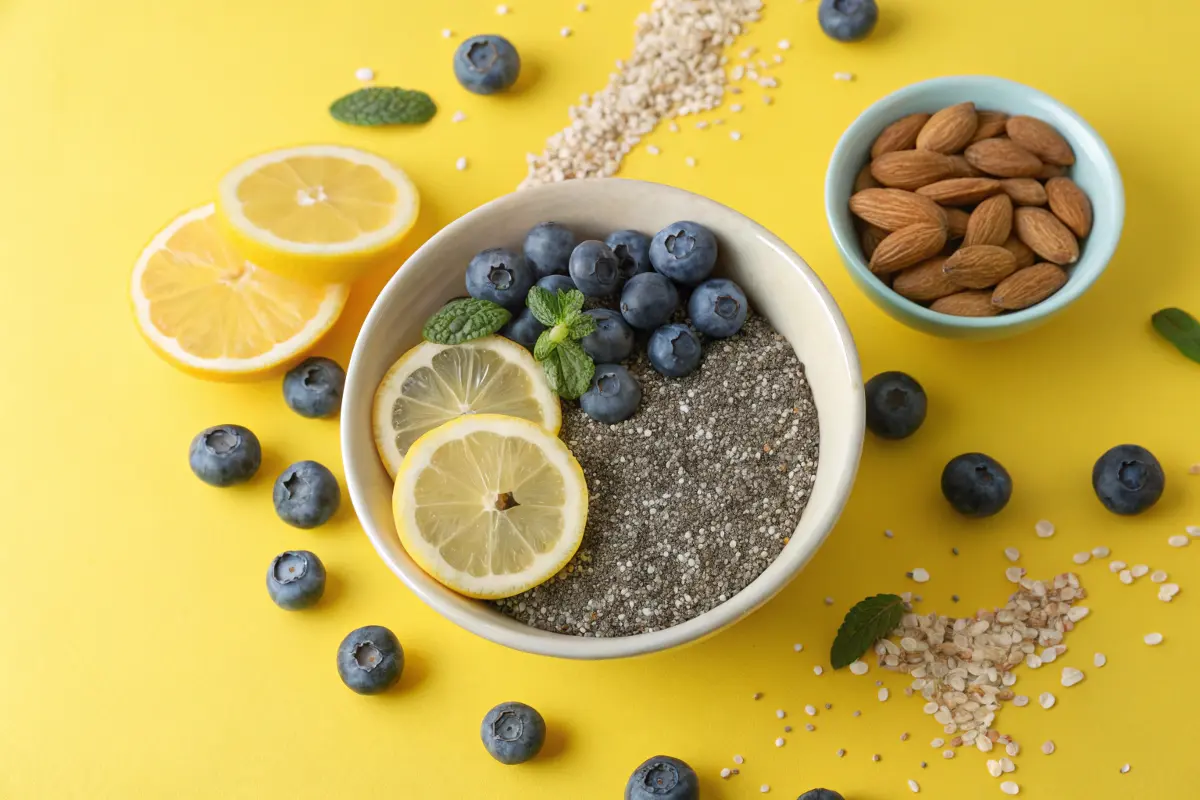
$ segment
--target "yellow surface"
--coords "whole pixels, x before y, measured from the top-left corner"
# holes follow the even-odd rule
[[[410,246],[467,210],[517,186],[525,156],[565,122],[568,103],[602,86],[614,60],[626,55],[642,0],[594,0],[585,14],[570,0],[510,0],[511,15],[495,16],[494,1],[211,0],[207,2],[13,0],[0,4],[0,258],[5,365],[0,602],[0,798],[345,798],[616,798],[630,769],[657,751],[680,755],[699,769],[706,799],[796,795],[817,784],[838,788],[851,800],[904,797],[911,777],[933,798],[1001,797],[976,751],[946,762],[927,743],[940,732],[891,675],[892,700],[878,703],[871,675],[815,674],[845,608],[866,593],[909,588],[904,569],[929,568],[925,609],[971,609],[1005,599],[1003,546],[1018,546],[1032,575],[1068,570],[1071,553],[1105,543],[1119,559],[1168,569],[1184,590],[1171,606],[1156,601],[1151,583],[1121,586],[1102,564],[1082,567],[1093,613],[1069,638],[1065,663],[1084,667],[1088,680],[1071,690],[1057,686],[1058,669],[1020,670],[1022,692],[1057,691],[1054,710],[1005,708],[997,723],[1025,744],[1016,776],[1027,798],[1192,797],[1200,774],[1193,748],[1200,544],[1170,550],[1165,538],[1200,520],[1200,479],[1185,472],[1200,456],[1196,408],[1200,371],[1147,332],[1148,314],[1169,303],[1200,310],[1194,201],[1197,175],[1197,6],[1178,0],[1094,3],[1083,0],[887,0],[880,32],[863,46],[835,45],[818,32],[815,2],[775,1],[748,39],[770,52],[780,38],[792,40],[771,108],[750,92],[722,127],[652,135],[663,154],[633,153],[622,174],[680,184],[720,199],[761,221],[800,251],[829,284],[854,328],[867,373],[898,367],[921,377],[932,397],[929,423],[910,443],[867,442],[859,482],[840,526],[800,579],[761,613],[693,648],[628,663],[559,663],[506,651],[447,624],[411,595],[374,555],[348,507],[319,531],[291,530],[273,516],[271,480],[289,461],[315,457],[341,474],[336,425],[290,414],[276,381],[235,387],[198,382],[166,366],[142,343],[127,314],[128,270],[147,239],[178,212],[211,199],[217,178],[245,156],[283,145],[325,140],[377,149],[409,171],[426,201]],[[1105,136],[1124,172],[1130,209],[1122,246],[1109,272],[1077,306],[1048,326],[1012,341],[978,345],[929,339],[885,319],[851,284],[837,261],[820,206],[824,164],[840,131],[870,100],[917,79],[957,72],[995,73],[1033,84],[1068,102]],[[394,131],[347,131],[324,112],[365,64],[386,81],[428,89],[442,109],[429,127]],[[1159,508],[1142,519],[1120,520],[1103,512],[1088,486],[1094,457],[1122,440],[1148,445],[1166,465],[1169,486]],[[1016,475],[1016,497],[1000,518],[971,524],[954,518],[938,495],[937,476],[947,457],[972,448],[995,454]],[[344,632],[366,623],[389,625],[406,645],[409,666],[397,691],[359,698],[338,683],[333,654]],[[218,492],[191,476],[184,454],[195,431],[222,421],[249,425],[264,441],[264,469],[251,485]],[[449,59],[463,33],[509,34],[528,63],[518,92],[495,98],[472,97],[453,83]],[[546,714],[552,732],[543,758],[519,769],[491,762],[478,743],[478,720],[496,701],[526,700]],[[327,597],[314,612],[284,613],[269,602],[262,582],[270,557],[290,546],[316,549],[332,576]],[[322,352],[344,361],[384,273],[360,283]],[[715,777],[736,752],[747,758],[740,776],[726,783]],[[799,728],[779,750],[777,707]],[[1059,525],[1054,539],[1035,539],[1033,523],[1044,516]],[[801,706],[828,703],[808,734]],[[1167,637],[1157,649],[1140,642],[1153,629]],[[858,74],[852,84],[830,80],[835,69]],[[1090,667],[1094,650],[1109,655],[1105,669]],[[1036,751],[1050,737],[1059,747],[1049,758]]]

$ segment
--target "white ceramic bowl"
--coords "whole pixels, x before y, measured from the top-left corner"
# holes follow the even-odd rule
[[[842,314],[821,281],[802,259],[777,237],[732,209],[678,188],[630,180],[572,180],[528,189],[495,200],[456,220],[427,241],[396,273],[377,298],[359,334],[349,366],[341,415],[342,451],[347,484],[356,514],[379,555],[410,589],[446,619],[491,641],[527,652],[575,659],[602,659],[646,654],[701,639],[744,617],[775,595],[800,571],[832,529],[848,497],[859,461],[864,430],[864,395],[857,352]],[[520,249],[526,231],[539,222],[552,219],[568,225],[581,237],[603,238],[608,232],[632,227],[651,234],[677,220],[694,220],[714,230],[719,244],[718,273],[736,280],[744,288],[752,307],[788,339],[804,363],[815,398],[820,424],[820,453],[817,477],[801,520],[779,557],[751,584],[723,604],[683,624],[650,633],[618,638],[586,638],[542,631],[506,617],[487,604],[458,596],[429,577],[408,557],[397,536],[391,510],[392,484],[375,451],[371,428],[371,402],[379,380],[398,357],[420,341],[423,322],[449,299],[463,294],[465,266],[477,251],[498,246]]]

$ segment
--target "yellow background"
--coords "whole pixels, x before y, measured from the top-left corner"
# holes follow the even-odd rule
[[[941,732],[895,675],[814,674],[847,607],[867,594],[913,588],[903,571],[926,566],[923,609],[966,612],[1007,598],[1002,547],[1016,545],[1036,577],[1072,568],[1070,554],[1105,543],[1117,558],[1167,569],[1184,590],[1171,606],[1159,602],[1148,579],[1123,587],[1102,563],[1080,568],[1094,612],[1069,639],[1064,663],[1083,667],[1089,678],[1073,689],[1058,687],[1059,666],[1019,671],[1021,692],[1057,691],[1054,710],[1005,708],[996,725],[1025,744],[1015,777],[1027,798],[1193,796],[1199,774],[1194,755],[1200,542],[1176,551],[1165,540],[1200,518],[1200,480],[1185,469],[1200,458],[1199,370],[1151,334],[1147,317],[1165,304],[1200,310],[1196,213],[1197,5],[1181,0],[1094,3],[1083,0],[885,0],[879,31],[863,45],[837,45],[818,31],[815,2],[777,0],[738,48],[792,40],[771,108],[749,91],[742,114],[718,111],[726,126],[652,135],[659,157],[638,148],[621,174],[682,185],[732,205],[784,237],[827,281],[856,333],[866,375],[894,367],[914,373],[930,392],[929,422],[911,442],[867,441],[855,494],[831,540],[797,581],[757,615],[699,646],[628,663],[562,663],[506,651],[456,629],[419,603],[375,556],[348,507],[319,531],[291,530],[273,515],[269,486],[287,462],[314,457],[341,473],[336,423],[304,420],[285,408],[277,379],[239,387],[204,383],[172,370],[143,346],[128,314],[127,275],[142,245],[178,212],[208,200],[229,165],[254,152],[300,142],[330,141],[373,148],[405,167],[422,191],[424,209],[411,246],[472,207],[511,190],[524,176],[524,155],[565,123],[568,104],[603,86],[615,60],[627,55],[643,0],[596,0],[581,14],[574,0],[511,0],[512,14],[497,17],[492,0],[212,0],[208,2],[0,0],[0,318],[5,339],[0,501],[0,798],[337,798],[617,798],[632,767],[657,752],[679,755],[698,768],[706,798],[789,796],[821,784],[857,800],[906,796],[909,777],[930,797],[1001,796],[978,751],[945,762],[928,742]],[[1126,179],[1129,219],[1111,270],[1078,305],[1045,327],[1009,342],[975,344],[929,339],[890,322],[852,286],[835,256],[821,206],[824,166],[839,133],[867,104],[893,89],[932,75],[994,73],[1035,85],[1075,107],[1108,140]],[[333,123],[324,110],[368,64],[383,82],[429,90],[442,110],[428,127],[356,132]],[[1164,500],[1142,519],[1122,520],[1103,512],[1088,483],[1095,456],[1125,440],[1152,448],[1169,474]],[[996,455],[1016,477],[1015,499],[999,518],[969,523],[950,514],[936,487],[942,464],[958,452],[978,449]],[[389,625],[405,644],[409,664],[399,688],[383,697],[356,697],[338,682],[333,654],[344,632],[368,622]],[[265,444],[264,468],[250,486],[216,492],[190,475],[184,453],[196,430],[224,421],[249,425]],[[453,82],[449,57],[465,33],[502,32],[518,45],[526,65],[520,92],[489,98],[470,96]],[[492,704],[512,698],[532,703],[547,717],[552,734],[542,759],[515,769],[492,762],[478,742],[478,721]],[[262,581],[270,557],[287,547],[317,550],[332,573],[328,597],[315,612],[286,614],[269,603]],[[344,361],[384,273],[355,287],[347,313],[318,351]],[[740,776],[725,783],[715,776],[737,752],[747,757]],[[799,730],[778,750],[778,707]],[[1054,539],[1035,539],[1033,523],[1044,516],[1059,525]],[[805,733],[802,705],[830,703]],[[893,691],[886,704],[874,699],[878,677]],[[1167,637],[1158,649],[1140,642],[1153,629]],[[1095,650],[1109,655],[1105,669],[1090,666]],[[831,80],[837,70],[856,73],[854,84]],[[1037,751],[1046,738],[1059,744],[1053,757]]]

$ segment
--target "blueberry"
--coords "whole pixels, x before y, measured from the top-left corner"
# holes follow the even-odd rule
[[[519,314],[515,316],[499,331],[500,335],[520,344],[532,351],[537,340],[546,327],[536,319],[529,308],[525,308]]]
[[[699,365],[702,355],[702,348],[698,337],[688,326],[677,324],[670,324],[658,328],[651,336],[648,345],[648,357],[651,364],[659,373],[669,377],[683,377],[693,372]]]
[[[327,358],[311,357],[306,359],[286,374],[283,383],[284,400],[291,409],[302,416],[310,418],[325,418],[337,415],[340,409],[346,372],[335,362]]]
[[[216,487],[226,487],[250,480],[260,467],[262,458],[261,446],[256,436],[247,428],[237,425],[220,425],[205,429],[194,437],[189,447],[189,464],[194,474],[204,482]]]
[[[520,59],[516,50],[508,40],[498,35],[478,35],[465,40],[458,48],[454,56],[454,69],[455,77],[463,87],[472,93],[486,95],[505,90],[514,84],[520,72]]]
[[[323,594],[326,582],[326,572],[323,564],[313,552],[300,550],[283,552],[272,560],[267,573],[266,582],[270,597],[279,607],[289,610],[298,610],[310,607],[318,602]]]
[[[561,274],[555,274],[540,278],[535,285],[557,294],[558,291],[568,292],[576,289],[574,282],[569,275]]]
[[[583,312],[596,320],[596,330],[579,341],[582,347],[596,363],[616,363],[624,360],[632,353],[635,342],[634,332],[622,316],[615,311],[603,307]]]
[[[650,238],[641,232],[633,230],[621,230],[612,233],[605,239],[605,243],[611,248],[618,261],[619,270],[622,280],[627,280],[637,274],[651,271],[652,267],[649,256]]]
[[[585,295],[591,297],[606,297],[614,294],[621,284],[621,280],[616,257],[610,248],[601,241],[589,240],[581,243],[572,251],[569,262],[569,273],[577,288]]]
[[[480,252],[469,263],[466,274],[466,288],[471,297],[491,301],[514,311],[523,307],[529,290],[534,282],[533,271],[523,256],[501,248],[494,248]]]
[[[580,399],[580,407],[591,418],[606,424],[615,424],[631,417],[636,411],[642,399],[642,390],[639,382],[625,367],[614,364],[600,364],[595,367],[595,371],[590,387]]]
[[[978,453],[969,453],[955,457],[944,468],[941,480],[942,492],[951,505],[960,513],[969,517],[986,517],[996,514],[1006,506],[1012,494],[1012,481],[1004,467],[988,456]]]
[[[839,793],[832,790],[821,788],[808,790],[796,800],[844,800],[843,796]]]
[[[901,439],[910,436],[917,431],[925,419],[927,410],[927,398],[922,386],[910,376],[902,372],[890,371],[875,376],[866,383],[866,425],[875,435],[888,439]]]
[[[878,10],[875,0],[822,0],[818,10],[819,25],[828,37],[844,42],[853,42],[863,39],[871,33],[877,22]]]
[[[394,634],[384,626],[371,625],[355,629],[344,638],[338,648],[337,663],[338,672],[344,684],[358,694],[377,694],[387,690],[399,680],[404,666],[404,656],[403,649]]]
[[[1098,498],[1109,511],[1122,515],[1138,514],[1154,505],[1159,499],[1164,489],[1165,477],[1161,465],[1152,453],[1141,446],[1126,444],[1111,448],[1098,459],[1093,469],[1092,483]]]
[[[534,271],[535,277],[540,278],[555,274],[564,274],[568,272],[569,259],[578,241],[575,235],[571,230],[557,222],[550,221],[538,224],[529,231],[524,242],[524,256]]]
[[[657,272],[637,274],[624,285],[620,301],[620,310],[625,320],[634,328],[650,330],[657,328],[668,322],[674,313],[679,303],[678,291],[670,280]]]
[[[703,283],[694,290],[688,302],[688,315],[696,329],[712,338],[724,338],[732,336],[740,330],[747,317],[749,308],[745,294],[737,284],[727,279],[713,279]]]
[[[655,270],[682,284],[694,286],[704,281],[713,270],[717,256],[717,246],[715,238],[708,229],[695,222],[681,221],[664,228],[654,237],[649,250],[649,258]]]
[[[340,502],[340,488],[334,475],[324,466],[314,461],[301,461],[290,466],[281,473],[274,484],[273,499],[277,514],[284,522],[299,528],[315,528],[329,520],[337,510]]]
[[[480,728],[481,739],[489,754],[498,761],[507,765],[521,764],[537,756],[545,741],[546,728],[544,720],[536,710],[525,704],[517,702],[506,702],[495,706],[485,715]]]
[[[656,756],[642,763],[628,779],[623,800],[699,800],[700,794],[698,777],[692,768],[681,760],[668,756]]]

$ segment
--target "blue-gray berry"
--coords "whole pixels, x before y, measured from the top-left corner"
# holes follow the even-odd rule
[[[1003,466],[989,456],[979,453],[967,453],[954,458],[945,466],[941,479],[941,487],[944,496],[959,513],[969,517],[986,517],[996,514],[1005,507],[1012,495],[1012,479]]]
[[[500,329],[499,334],[523,346],[532,351],[540,334],[546,330],[546,326],[537,320],[529,308],[525,308]]]
[[[605,242],[612,250],[618,261],[618,266],[622,280],[627,280],[635,275],[650,271],[652,267],[649,256],[649,251],[651,240],[647,235],[635,230],[622,230],[611,233],[606,237]]]
[[[404,665],[404,655],[402,647],[393,633],[384,626],[371,625],[359,628],[350,633],[342,640],[337,653],[337,668],[343,683],[358,694],[376,694],[387,690],[400,679]]]
[[[927,398],[922,386],[909,375],[898,371],[888,371],[872,377],[865,385],[866,405],[866,425],[875,435],[888,439],[900,439],[913,435],[923,422],[927,411]]]
[[[569,275],[563,274],[556,274],[543,277],[534,284],[557,295],[558,291],[568,292],[576,289],[574,282]]]
[[[618,312],[606,308],[597,308],[583,312],[596,320],[596,329],[579,341],[581,345],[595,363],[617,363],[629,357],[635,345],[635,338],[633,330]]]
[[[495,706],[485,715],[480,728],[480,737],[488,753],[499,762],[508,765],[521,764],[535,757],[540,751],[545,741],[546,731],[545,723],[540,713],[528,705],[517,702],[506,702]]]
[[[485,95],[505,90],[515,83],[520,71],[520,58],[514,46],[504,37],[496,35],[478,35],[465,40],[456,51],[454,57],[454,76],[464,88],[473,93]]]
[[[291,409],[302,416],[310,418],[323,418],[336,416],[340,409],[345,379],[345,371],[333,360],[321,357],[309,357],[286,374],[283,383],[284,400]]]
[[[646,330],[653,330],[668,322],[674,313],[679,303],[678,291],[672,282],[665,276],[656,272],[637,274],[624,285],[620,300],[620,308],[622,315],[629,324],[635,328]]]
[[[875,27],[878,17],[878,8],[875,0],[822,0],[818,10],[818,18],[821,28],[829,37],[842,42],[854,42],[867,37]]]
[[[796,800],[844,800],[843,796],[839,793],[835,791],[822,788],[808,790]]]
[[[703,283],[693,291],[688,304],[688,315],[697,330],[713,338],[725,338],[733,335],[739,331],[747,318],[749,308],[745,294],[737,284],[728,279],[712,279]]]
[[[524,306],[527,294],[534,283],[533,270],[522,255],[500,248],[493,248],[478,253],[469,263],[466,273],[466,288],[470,297],[491,301],[515,312]]]
[[[569,273],[576,286],[586,297],[607,297],[615,293],[620,286],[621,282],[617,259],[610,248],[602,242],[594,240],[588,240],[581,243],[572,251],[569,261]]]
[[[250,480],[255,475],[261,464],[262,456],[261,446],[256,436],[247,428],[237,425],[220,425],[204,429],[192,439],[189,449],[189,464],[194,474],[207,484],[219,487],[227,487]]]
[[[567,274],[569,259],[578,242],[574,233],[567,227],[557,222],[549,221],[534,226],[526,235],[523,248],[524,256],[534,271],[535,277],[539,279],[552,274]]]
[[[639,406],[642,398],[642,389],[640,383],[625,367],[615,364],[600,364],[596,366],[590,387],[579,399],[581,409],[590,417],[604,424],[614,424],[626,420],[634,414]]]
[[[323,564],[315,554],[309,551],[286,551],[278,555],[272,560],[267,573],[266,580],[269,596],[278,606],[287,610],[298,610],[310,607],[318,602],[322,596],[326,585],[326,572]]]
[[[717,245],[714,235],[706,227],[691,221],[681,221],[665,227],[653,238],[649,251],[649,258],[655,270],[684,285],[695,286],[709,277],[715,265],[717,257]]]
[[[700,794],[698,777],[692,768],[681,760],[668,756],[656,756],[642,763],[632,774],[627,783],[623,800],[699,800]]]
[[[295,527],[307,529],[317,527],[329,520],[338,509],[340,502],[340,488],[334,475],[324,466],[314,461],[301,461],[290,466],[281,473],[274,484],[273,499],[277,514],[283,521]]]
[[[648,357],[651,364],[660,374],[670,377],[683,377],[691,373],[698,367],[702,357],[702,347],[698,337],[689,327],[679,324],[669,324],[659,328],[651,335],[648,345]]]
[[[1113,447],[1102,455],[1094,465],[1092,476],[1093,487],[1102,504],[1111,512],[1122,515],[1132,515],[1141,513],[1155,504],[1161,496],[1165,486],[1165,475],[1157,458],[1144,447],[1127,444]]]

